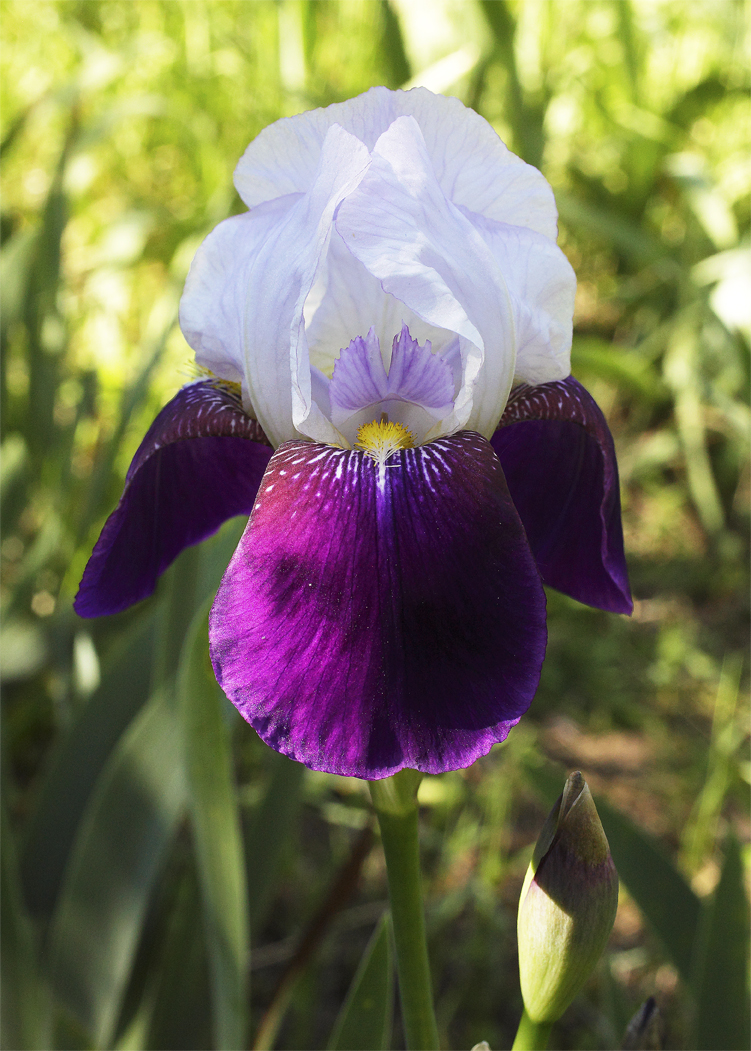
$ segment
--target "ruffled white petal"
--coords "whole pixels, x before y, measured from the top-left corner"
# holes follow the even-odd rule
[[[356,99],[275,123],[253,141],[236,168],[236,185],[252,212],[220,224],[197,253],[181,303],[180,322],[200,364],[225,378],[242,381],[245,399],[275,445],[301,434],[322,442],[342,443],[356,421],[334,397],[330,379],[341,350],[373,329],[389,381],[392,341],[405,323],[417,343],[429,341],[445,381],[454,383],[450,412],[423,399],[423,375],[420,398],[380,396],[382,410],[407,415],[419,404],[421,441],[467,427],[490,437],[502,413],[512,382],[541,383],[568,375],[574,286],[573,272],[555,244],[556,212],[551,190],[542,175],[509,152],[487,122],[455,100],[420,89],[399,93],[376,87]],[[401,364],[410,371],[409,354]]]
[[[327,131],[335,123],[357,137],[370,150],[395,119],[401,116],[413,116],[421,129],[436,178],[446,196],[454,202],[495,220],[531,228],[554,240],[557,232],[557,214],[551,189],[541,173],[511,153],[488,123],[457,99],[436,95],[424,88],[393,92],[376,86],[357,98],[278,121],[260,133],[248,147],[235,170],[235,185],[245,203],[251,207],[284,194],[307,191],[312,184]]]
[[[576,276],[567,258],[554,242],[530,230],[497,222],[464,212],[487,242],[505,279],[514,309],[517,350],[515,383],[537,384],[563,379],[570,374],[570,356],[572,337],[572,322],[576,285]]]
[[[339,435],[312,398],[310,364],[303,317],[303,307],[314,280],[320,259],[328,244],[334,213],[341,200],[355,189],[369,163],[368,151],[361,142],[335,124],[328,131],[321,151],[315,176],[308,192],[299,198],[272,229],[255,254],[246,277],[246,302],[243,340],[246,373],[251,398],[259,421],[274,446],[303,433],[316,440],[337,443]]]
[[[382,284],[351,253],[334,228],[326,255],[322,262],[306,306],[306,313],[315,297],[315,309],[306,326],[311,361],[325,373],[331,375],[340,351],[349,345],[352,339],[366,334],[372,326],[380,343],[384,366],[388,369],[393,339],[400,331],[403,323],[407,325],[412,336],[421,344],[430,341],[434,351],[439,353],[456,338],[454,332],[428,324],[404,303],[384,291]]]
[[[512,310],[503,277],[484,239],[457,207],[447,200],[436,179],[421,131],[413,117],[402,117],[393,122],[375,144],[370,167],[355,191],[341,203],[335,226],[354,256],[380,281],[385,291],[395,296],[431,325],[452,331],[462,338],[463,379],[450,416],[439,423],[442,434],[466,427],[491,436],[503,410],[515,371],[515,343]]]
[[[260,247],[300,195],[292,195],[268,203],[248,213],[230,218],[220,223],[201,244],[192,262],[180,302],[179,319],[184,336],[195,352],[197,363],[222,378],[241,383],[246,389],[245,360],[243,338],[245,311],[249,275]]]

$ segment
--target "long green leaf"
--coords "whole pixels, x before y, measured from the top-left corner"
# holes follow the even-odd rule
[[[181,814],[186,796],[182,759],[174,713],[163,695],[155,695],[130,726],[102,773],[76,839],[50,932],[50,971],[53,988],[100,1047],[110,1046],[150,895]]]
[[[597,808],[610,845],[611,853],[620,878],[660,940],[680,974],[687,981],[691,980],[693,956],[700,916],[700,900],[658,845],[651,837],[603,799],[597,798]]]
[[[749,907],[744,886],[742,861],[739,846],[734,837],[730,837],[720,880],[704,916],[696,969],[695,989],[697,1005],[695,1047],[703,1051],[741,1051],[748,1047],[751,1019],[749,1010],[748,975]]]
[[[31,923],[23,903],[16,861],[15,845],[4,805],[2,811],[2,851],[0,855],[0,942],[3,964],[0,974],[0,985],[2,1010],[0,1014],[0,1044],[3,1048],[42,1049],[50,1047],[50,1026],[49,999],[39,964],[38,950]]]
[[[181,878],[170,915],[161,956],[159,973],[152,992],[153,1002],[148,1032],[141,1045],[133,1047],[133,1051],[139,1051],[143,1048],[178,1048],[182,1051],[202,1051],[211,1046],[211,999],[209,987],[210,982],[204,925],[201,921],[201,893],[194,865],[189,865]]]
[[[394,973],[388,913],[380,921],[364,953],[336,1022],[328,1045],[329,1051],[367,1051],[371,1049],[386,1049],[390,1046],[394,997]]]
[[[111,659],[105,668],[101,683],[56,751],[27,835],[21,862],[25,898],[34,915],[47,922],[52,913],[73,842],[92,792],[106,763],[125,730],[147,699],[150,685],[155,617],[153,610],[122,635]]]
[[[305,768],[284,756],[269,749],[266,758],[270,773],[269,784],[248,828],[246,836],[246,851],[251,925],[253,929],[261,923],[270,900],[279,866],[290,837],[298,813]],[[272,838],[268,833],[269,828],[275,830]]]
[[[208,609],[204,609],[195,616],[186,638],[178,678],[178,691],[182,715],[190,809],[202,895],[212,981],[215,1047],[230,1051],[246,1044],[249,941],[247,894],[239,815],[234,785],[229,730],[224,718],[222,698],[212,672],[208,651]]]

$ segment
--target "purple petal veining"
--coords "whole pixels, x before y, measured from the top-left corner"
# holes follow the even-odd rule
[[[162,410],[147,433],[128,470],[125,489],[119,503],[106,522],[86,568],[74,605],[79,616],[92,617],[118,612],[153,593],[158,577],[184,548],[208,537],[230,518],[251,511],[260,480],[272,454],[258,423],[246,415],[228,385],[209,379],[185,386]]]
[[[629,613],[633,610],[624,552],[617,465],[613,440],[601,411],[585,388],[572,377],[532,387],[522,386],[513,392],[492,443],[503,467],[509,490],[523,523],[543,581],[582,602],[613,612]]]
[[[269,745],[313,768],[370,779],[382,778],[406,766],[433,773],[466,766],[504,738],[531,703],[539,678],[546,640],[544,591],[492,446],[477,434],[465,432],[397,453],[381,467],[364,453],[294,441],[281,446],[269,464],[248,526],[219,589],[210,620],[211,657],[221,687]]]
[[[395,402],[409,402],[426,410],[436,419],[451,412],[455,385],[451,368],[440,358],[432,353],[430,341],[421,347],[411,336],[408,327],[403,324],[399,335],[394,337],[388,373],[384,366],[379,341],[372,327],[365,337],[356,337],[341,353],[335,365],[329,390],[333,421],[338,425],[360,410],[381,404],[387,413]]]

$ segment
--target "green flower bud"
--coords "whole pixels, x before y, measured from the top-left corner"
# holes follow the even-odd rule
[[[618,879],[607,841],[589,789],[581,774],[577,772],[568,777],[562,794],[545,822],[526,876],[520,899],[517,924],[521,988],[527,1014],[535,1023],[552,1023],[561,1016],[582,987],[603,951],[614,922],[618,899]]]

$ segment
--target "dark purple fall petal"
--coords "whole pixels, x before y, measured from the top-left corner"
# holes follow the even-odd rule
[[[147,433],[130,466],[121,500],[106,522],[86,568],[74,605],[79,616],[92,617],[118,612],[153,593],[158,577],[184,548],[208,537],[231,517],[250,512],[261,479],[272,452],[258,423],[245,414],[231,388],[221,382],[206,380],[184,387],[162,410]]]
[[[523,386],[513,392],[492,444],[502,464],[509,490],[518,511],[544,583],[582,602],[611,612],[630,613],[633,608],[624,553],[617,466],[613,440],[601,411],[584,387],[572,377],[534,387]]]
[[[431,773],[468,766],[506,736],[529,706],[538,683],[546,642],[544,590],[491,444],[475,433],[466,432],[394,454],[383,467],[362,453],[302,442],[288,442],[275,453],[264,477],[251,519],[218,591],[210,621],[211,652],[217,679],[230,699],[270,746],[314,769],[377,780],[406,766]]]

